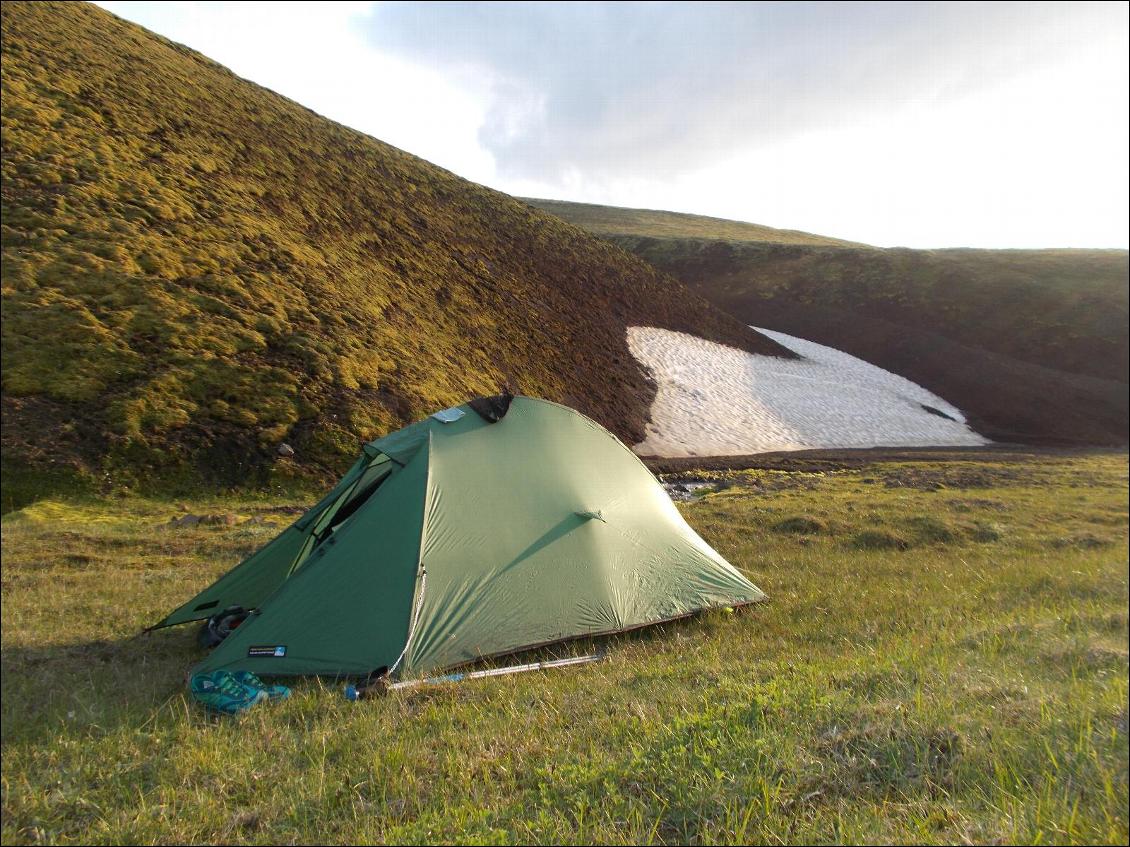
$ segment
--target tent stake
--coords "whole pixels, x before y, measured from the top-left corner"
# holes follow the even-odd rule
[[[416,688],[423,686],[465,681],[466,680],[507,675],[532,671],[592,663],[604,658],[605,652],[601,652],[584,656],[518,665],[464,673],[456,673],[435,677],[407,680],[391,683],[378,681],[362,687],[348,685],[345,689],[346,698],[352,700],[362,699],[374,693],[379,693]]]

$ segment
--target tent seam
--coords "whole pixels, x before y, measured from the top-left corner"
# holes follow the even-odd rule
[[[407,653],[410,646],[415,629],[418,622],[426,590],[426,571],[422,571],[419,575],[420,590],[415,609],[411,620],[408,634],[405,645],[401,653],[387,672],[390,677],[396,670]]]
[[[425,493],[417,559],[417,581],[419,588],[416,606],[409,624],[409,628],[403,650],[386,674],[391,677],[406,656],[412,644],[412,640],[415,633],[423,603],[426,587],[426,570],[423,566],[423,560],[429,513],[432,500],[431,484],[433,433],[429,428],[427,442],[427,464],[425,476]]]

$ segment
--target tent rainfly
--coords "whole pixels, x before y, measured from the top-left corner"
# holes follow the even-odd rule
[[[691,529],[651,473],[614,435],[574,410],[542,400],[504,395],[449,409],[365,445],[361,457],[327,496],[268,544],[157,624],[155,628],[208,618],[232,605],[255,611],[217,647],[195,671],[244,670],[268,676],[305,675],[413,677],[474,661],[580,636],[607,634],[682,617],[703,609],[743,605],[765,596]]]

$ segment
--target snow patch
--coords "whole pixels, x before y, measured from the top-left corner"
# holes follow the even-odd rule
[[[913,382],[834,348],[766,329],[754,329],[803,357],[794,360],[748,353],[686,334],[652,327],[628,327],[627,338],[631,352],[659,384],[644,440],[633,449],[639,454],[669,457],[730,455],[819,448],[857,448],[881,446],[975,446],[991,443],[968,427],[959,409]]]

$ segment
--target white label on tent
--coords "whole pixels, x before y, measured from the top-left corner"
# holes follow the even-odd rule
[[[253,645],[248,648],[248,657],[274,657],[281,658],[286,656],[287,648],[285,645]]]
[[[465,415],[464,411],[456,407],[451,408],[434,413],[432,417],[444,423],[449,423],[457,421]]]

